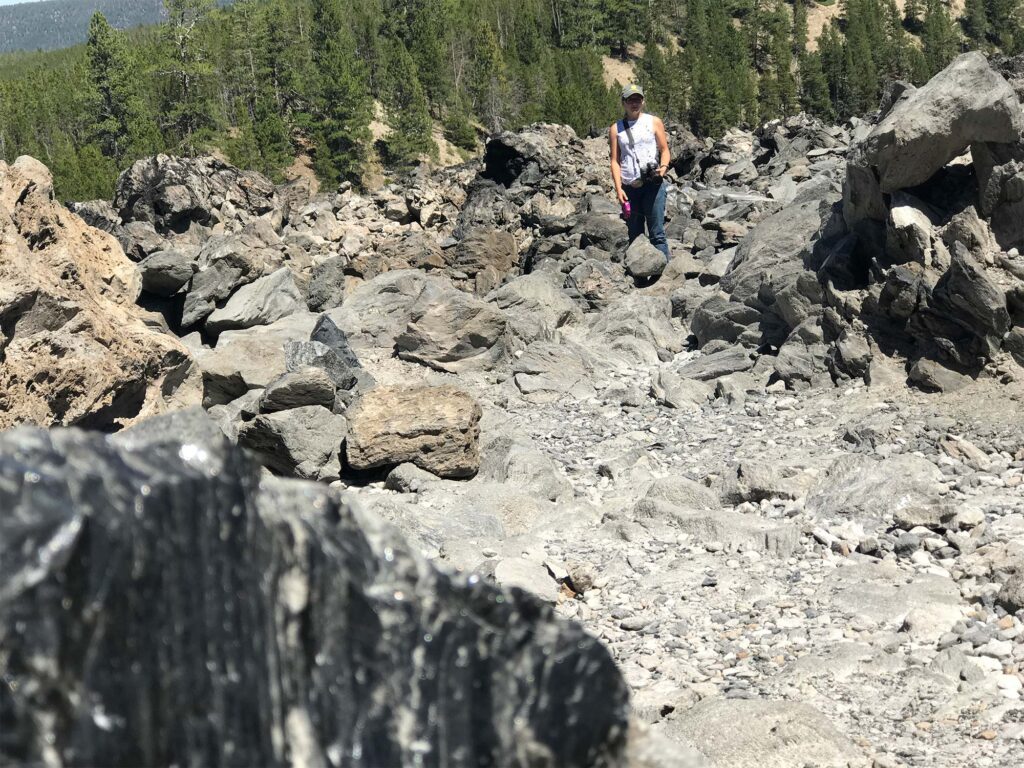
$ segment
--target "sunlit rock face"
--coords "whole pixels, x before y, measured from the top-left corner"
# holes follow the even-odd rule
[[[249,766],[522,765],[577,766],[621,763],[628,709],[626,686],[607,652],[576,625],[555,619],[551,610],[519,591],[503,592],[472,577],[464,581],[441,573],[412,552],[396,533],[320,485],[262,478],[258,467],[226,441],[203,413],[195,410],[160,417],[113,437],[68,430],[17,429],[0,436],[0,658],[4,662],[0,699],[0,762],[52,765]]]

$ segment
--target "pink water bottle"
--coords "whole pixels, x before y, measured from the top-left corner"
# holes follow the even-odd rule
[[[629,219],[631,215],[631,205],[629,200],[622,203],[622,209],[621,218],[625,220]]]

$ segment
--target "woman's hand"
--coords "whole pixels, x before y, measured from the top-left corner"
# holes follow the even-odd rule
[[[668,165],[660,165],[657,170],[658,177],[664,178],[668,171]]]
[[[617,189],[617,198],[620,205],[624,205],[627,201],[627,196],[623,189]]]

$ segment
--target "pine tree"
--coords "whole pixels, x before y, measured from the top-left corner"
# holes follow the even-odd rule
[[[178,142],[180,150],[188,154],[195,154],[200,131],[213,127],[212,111],[206,90],[212,71],[199,38],[200,23],[213,7],[213,0],[163,0],[168,15],[164,30],[167,66],[165,72],[169,79],[162,113],[172,134]]]
[[[400,41],[394,41],[389,45],[388,56],[389,63],[387,71],[390,87],[386,100],[387,112],[393,133],[386,140],[388,159],[393,163],[405,165],[412,164],[423,154],[437,155],[437,148],[431,135],[432,124],[425,94],[417,76],[413,58]]]
[[[966,35],[975,47],[985,47],[987,43],[987,37],[989,29],[985,0],[966,0],[962,20],[962,24]]]
[[[91,19],[86,49],[89,65],[90,80],[95,91],[92,135],[104,156],[113,159],[118,165],[126,158],[132,159],[155,148],[158,142],[152,117],[146,113],[145,106],[136,89],[133,63],[120,33],[112,29],[102,13],[96,12]]]
[[[475,110],[491,133],[500,132],[503,128],[509,105],[509,88],[508,75],[503,56],[496,37],[489,25],[478,22],[472,40],[472,72],[470,78],[469,88]]]
[[[313,14],[310,40],[317,77],[312,125],[317,141],[315,164],[318,176],[331,183],[343,180],[357,181],[362,173],[370,140],[369,123],[372,116],[372,104],[365,70],[359,55],[350,23],[346,22],[342,0],[312,0]]]
[[[448,3],[443,0],[417,0],[412,8],[408,29],[408,49],[415,63],[416,75],[435,116],[441,116],[442,106],[450,99],[452,86],[447,57],[449,36],[451,28],[451,18]]]
[[[922,47],[929,77],[944,69],[952,60],[956,54],[958,45],[957,33],[942,0],[928,0],[922,27]]]
[[[800,57],[806,52],[807,45],[808,31],[807,11],[806,0],[794,0],[793,9],[793,45],[792,49],[795,56]]]
[[[802,110],[826,120],[831,120],[834,116],[834,111],[829,92],[829,85],[822,66],[821,56],[819,52],[804,53],[799,62],[800,82],[800,103]]]
[[[592,46],[596,44],[600,27],[600,18],[597,0],[551,0],[551,9],[552,27],[555,43],[559,47],[572,49]]]

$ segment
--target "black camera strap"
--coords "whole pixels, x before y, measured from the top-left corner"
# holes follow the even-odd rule
[[[633,135],[627,119],[624,117],[622,120],[623,127],[625,132],[627,136],[630,149],[635,151],[635,144]]]

